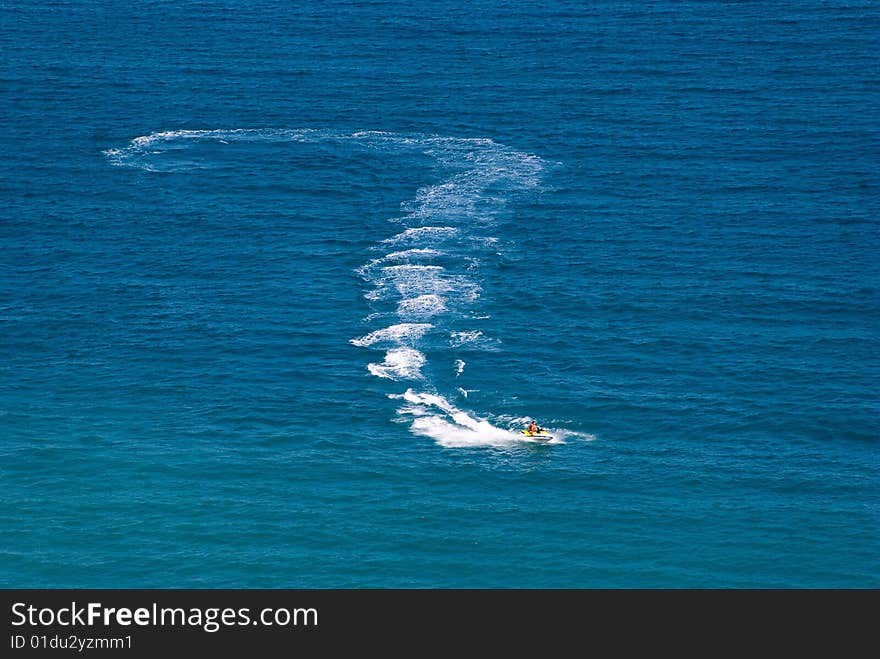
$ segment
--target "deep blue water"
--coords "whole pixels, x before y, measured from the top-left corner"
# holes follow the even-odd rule
[[[252,2],[12,1],[0,4],[0,520],[0,585],[8,587],[289,587],[877,588],[880,584],[880,396],[880,128],[880,16],[869,1],[741,2]],[[518,431],[533,417],[556,436],[549,445],[521,441]]]

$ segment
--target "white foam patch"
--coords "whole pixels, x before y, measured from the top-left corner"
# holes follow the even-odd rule
[[[441,266],[435,265],[413,264],[408,263],[391,266],[386,266],[381,269],[384,276],[389,276],[399,278],[404,278],[419,277],[425,274],[442,272],[445,269]]]
[[[376,283],[377,287],[392,288],[402,298],[411,298],[426,295],[440,295],[450,292],[453,288],[452,282],[442,276],[444,268],[440,266],[430,265],[408,265],[389,266],[382,268],[382,274]]]
[[[435,294],[427,294],[412,298],[402,300],[398,305],[397,314],[402,318],[413,319],[411,318],[425,319],[439,314],[447,310],[445,303],[443,298]]]
[[[456,371],[456,377],[458,377],[463,371],[467,363],[460,359],[456,359],[455,361]]]
[[[400,297],[413,297],[418,295],[437,294],[444,293],[451,290],[451,284],[443,277],[444,267],[437,265],[422,265],[410,263],[396,265],[388,265],[380,268],[378,273],[370,280],[378,288],[393,288]]]
[[[499,239],[493,236],[470,236],[468,240],[472,249],[483,251],[495,251],[497,254]]]
[[[402,264],[382,267],[371,280],[375,288],[364,295],[369,300],[387,299],[395,295],[400,298],[407,299],[430,295],[443,296],[448,300],[453,298],[456,302],[469,303],[479,298],[481,289],[475,282],[463,275],[445,273],[445,268],[435,265]]]
[[[459,167],[466,163],[467,168],[441,183],[420,188],[413,199],[400,205],[406,215],[396,220],[405,223],[428,222],[438,217],[457,223],[482,224],[493,222],[495,217],[508,203],[508,192],[512,190],[523,190],[537,186],[544,162],[536,156],[515,151],[490,142],[481,148],[433,150],[429,153],[440,162]]]
[[[444,252],[431,248],[414,248],[405,250],[393,252],[379,258],[374,259],[354,270],[365,279],[369,279],[373,270],[384,263],[399,261],[415,260],[442,256]]]
[[[369,299],[382,299],[396,293],[399,297],[408,298],[431,294],[439,295],[448,291],[452,288],[442,277],[444,267],[433,265],[406,264],[401,265],[381,267],[378,273],[372,277],[371,281],[376,289],[365,296]]]
[[[392,346],[415,342],[434,326],[426,323],[402,323],[377,330],[376,330],[362,337],[350,340],[351,344],[361,347],[369,347],[377,344],[384,345],[392,344]]]
[[[459,233],[460,229],[448,226],[426,226],[409,228],[404,231],[382,241],[384,243],[398,244],[402,243],[417,244],[430,244],[437,245]]]
[[[382,364],[371,363],[367,367],[370,373],[375,376],[394,380],[409,379],[422,379],[421,367],[425,364],[425,356],[417,350],[410,348],[403,347],[389,350],[386,354]]]
[[[475,330],[471,331],[460,331],[452,332],[450,336],[450,344],[454,347],[459,347],[464,345],[476,343],[483,336],[483,332],[479,330]]]
[[[389,395],[390,398],[403,399],[404,403],[398,411],[403,416],[412,417],[411,430],[416,434],[428,437],[436,441],[439,445],[450,448],[495,446],[500,447],[510,447],[520,440],[521,434],[497,427],[485,420],[457,408],[440,395],[415,392],[410,388],[403,395]]]
[[[442,252],[432,248],[413,248],[405,250],[390,253],[383,259],[387,261],[396,260],[403,260],[415,258],[422,258],[438,256],[442,255]]]
[[[449,345],[454,348],[462,348],[473,349],[490,352],[498,350],[499,340],[487,337],[481,330],[469,330],[467,331],[454,331],[450,333],[449,340]]]
[[[476,204],[481,201],[478,189],[471,185],[459,175],[448,181],[436,185],[423,187],[417,191],[415,199],[403,203],[401,207],[407,214],[395,221],[406,222],[428,218],[441,217],[448,220],[459,221],[464,218],[476,215]]]

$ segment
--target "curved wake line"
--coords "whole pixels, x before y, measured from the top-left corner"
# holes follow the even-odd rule
[[[561,429],[549,429],[554,436],[553,440],[536,440],[524,436],[519,430],[524,424],[522,419],[509,420],[509,428],[504,428],[472,413],[461,409],[452,404],[444,397],[437,394],[414,391],[411,387],[402,394],[390,394],[389,398],[403,401],[397,412],[401,418],[410,418],[412,432],[430,438],[445,448],[510,447],[521,443],[548,445],[565,443],[564,437],[574,434]],[[582,436],[583,440],[593,436]]]
[[[378,131],[360,131],[349,133],[321,129],[259,128],[240,128],[236,129],[187,129],[168,131],[159,131],[132,139],[126,147],[102,151],[112,165],[154,170],[150,157],[178,148],[179,142],[228,144],[238,142],[291,143],[354,142],[369,148],[419,153],[430,156],[440,164],[465,169],[450,180],[437,186],[427,186],[418,192],[414,201],[404,202],[408,207],[422,198],[426,200],[443,198],[442,189],[450,190],[454,182],[476,191],[479,184],[505,179],[517,182],[522,189],[538,186],[538,176],[544,167],[544,162],[537,156],[517,151],[486,138],[445,137],[433,134],[401,134]]]
[[[391,394],[388,398],[404,400],[404,404],[398,410],[399,415],[412,418],[411,429],[417,434],[431,438],[443,447],[506,446],[517,440],[517,433],[494,426],[486,420],[456,408],[440,395],[414,391],[410,388],[402,395]]]
[[[403,228],[369,248],[387,252],[354,270],[368,284],[363,296],[375,308],[363,322],[389,317],[397,321],[348,341],[354,346],[384,351],[383,361],[369,363],[365,369],[375,377],[420,387],[421,393],[408,386],[404,393],[390,396],[405,401],[398,410],[399,420],[409,422],[413,433],[431,438],[443,446],[501,446],[525,440],[519,432],[497,426],[482,415],[457,408],[436,390],[436,385],[422,371],[428,365],[422,343],[428,334],[447,337],[438,344],[449,350],[496,350],[499,339],[486,336],[481,328],[455,326],[464,317],[469,324],[489,316],[463,313],[479,301],[482,289],[478,278],[482,260],[480,252],[493,253],[499,238],[488,234],[510,211],[510,202],[520,193],[537,188],[546,163],[538,156],[514,150],[487,138],[447,137],[429,134],[400,134],[378,131],[339,132],[317,129],[224,129],[161,131],[134,138],[125,147],[103,151],[111,165],[154,171],[177,171],[211,166],[218,145],[248,142],[310,144],[326,142],[354,143],[377,152],[426,155],[449,174],[443,181],[419,188],[411,199],[400,202],[401,215],[387,219]],[[453,353],[456,381],[462,380],[465,363]],[[200,144],[206,146],[186,159],[186,150]],[[456,385],[466,399],[469,390]]]

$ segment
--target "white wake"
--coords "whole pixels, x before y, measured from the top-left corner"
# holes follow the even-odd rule
[[[373,376],[399,384],[405,391],[390,395],[401,402],[396,414],[417,435],[429,437],[444,447],[499,446],[523,440],[517,420],[503,421],[498,417],[457,408],[427,375],[426,341],[437,351],[449,353],[448,366],[455,369],[455,388],[465,399],[470,391],[459,385],[465,366],[459,350],[496,350],[500,338],[488,336],[478,322],[488,316],[475,311],[483,292],[479,276],[482,256],[497,249],[498,237],[491,234],[501,218],[509,216],[511,204],[519,193],[539,188],[545,162],[537,156],[510,148],[490,139],[447,137],[425,134],[409,135],[375,131],[349,133],[308,129],[221,129],[164,131],[135,138],[125,147],[103,152],[113,165],[155,171],[176,171],[182,167],[208,166],[213,148],[236,142],[291,143],[354,143],[381,153],[407,153],[430,157],[447,177],[417,190],[412,198],[400,201],[401,215],[389,219],[390,235],[371,246],[370,251],[377,254],[355,270],[365,284],[364,297],[374,309],[363,321],[366,326],[363,335],[349,339],[352,346],[380,352],[380,358],[369,362],[365,368]],[[179,155],[195,144],[209,149],[200,164]],[[375,320],[393,320],[383,327],[369,327]]]

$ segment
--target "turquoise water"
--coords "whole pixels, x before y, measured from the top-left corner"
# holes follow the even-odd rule
[[[0,218],[0,584],[10,587],[470,588],[875,588],[880,586],[878,399],[880,312],[878,246],[877,16],[869,3],[568,3],[402,3],[120,2],[7,2],[2,8]],[[532,418],[552,431],[550,443],[524,442],[518,431]]]

